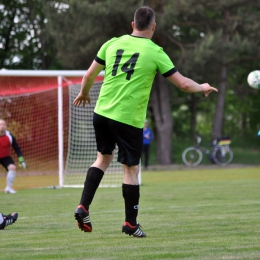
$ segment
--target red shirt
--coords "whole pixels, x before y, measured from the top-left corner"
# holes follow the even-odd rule
[[[18,157],[21,156],[22,156],[22,154],[21,150],[14,137],[9,131],[5,131],[5,135],[1,136],[0,137],[0,158],[4,158],[5,157],[10,156],[11,145],[13,147]]]

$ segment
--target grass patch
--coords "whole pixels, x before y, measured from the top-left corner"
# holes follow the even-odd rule
[[[79,202],[82,189],[65,188],[61,189],[51,189],[47,188],[19,190],[15,195],[0,193],[1,210],[4,214],[16,210],[19,214],[18,222],[0,231],[0,259],[10,260],[17,259],[104,259],[108,260],[125,259],[196,259],[200,260],[239,259],[259,259],[260,251],[260,204],[259,200],[260,168],[226,169],[184,170],[160,172],[144,172],[142,176],[143,184],[141,188],[140,210],[138,219],[147,235],[144,239],[133,238],[121,233],[121,228],[124,218],[124,207],[121,188],[99,188],[90,209],[90,214],[93,227],[93,233],[84,233],[77,228],[73,215],[74,210]]]

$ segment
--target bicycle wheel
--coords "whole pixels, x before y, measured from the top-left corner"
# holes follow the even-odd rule
[[[222,166],[228,165],[233,159],[233,152],[229,146],[225,145],[223,146],[217,146],[216,149],[214,149],[212,154],[214,162],[219,165]]]
[[[182,154],[182,159],[184,163],[188,166],[196,166],[202,161],[203,155],[200,149],[199,149],[195,147],[189,147],[185,149]]]

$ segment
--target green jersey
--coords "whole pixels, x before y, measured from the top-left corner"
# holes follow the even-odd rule
[[[113,38],[105,43],[100,49],[95,60],[99,63],[105,66],[105,76],[96,105],[94,112],[105,117],[139,128],[143,128],[144,123],[146,116],[146,112],[151,90],[152,84],[155,76],[158,70],[163,75],[167,77],[176,72],[174,65],[163,49],[147,38],[125,35],[118,38]]]

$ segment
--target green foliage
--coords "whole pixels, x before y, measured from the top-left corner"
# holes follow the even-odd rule
[[[63,1],[69,4],[69,8],[63,10],[58,13],[55,11],[56,7],[51,5],[47,6],[49,21],[48,25],[52,36],[55,37],[56,43],[58,50],[58,57],[65,69],[86,69],[92,62],[96,55],[98,50],[104,42],[113,37],[117,37],[127,33],[131,33],[131,22],[133,19],[133,14],[138,5],[139,1],[134,1],[130,6],[127,2],[118,0],[100,1]]]
[[[260,1],[216,0],[167,0],[163,1],[143,0],[126,1],[116,0],[88,0],[84,1],[72,0],[59,0],[55,1],[31,0],[15,1],[3,0],[0,6],[0,68],[13,69],[87,69],[91,63],[101,45],[108,39],[132,32],[131,23],[135,9],[143,5],[148,5],[155,9],[157,26],[153,40],[161,46],[169,55],[180,73],[200,83],[208,82],[213,86],[219,88],[221,84],[225,83],[225,90],[206,98],[199,94],[189,94],[176,90],[171,90],[171,106],[174,123],[173,134],[179,137],[188,137],[196,131],[206,135],[211,134],[214,119],[223,124],[222,134],[229,134],[235,137],[252,135],[260,129],[259,113],[260,91],[254,90],[249,87],[246,80],[249,72],[259,68],[260,52]],[[217,102],[220,95],[224,96],[225,103],[220,106]],[[227,75],[220,74],[223,67],[227,68]],[[221,116],[215,114],[221,110]]]
[[[59,63],[55,58],[56,51],[54,44],[54,38],[50,36],[49,32],[46,29],[46,16],[43,11],[44,1],[40,0],[35,1],[31,0],[18,1],[18,0],[11,1],[7,0],[3,0],[1,3],[0,14],[0,26],[1,30],[0,39],[1,44],[0,47],[0,68],[11,69],[39,69],[60,68]]]
[[[218,124],[222,123],[222,115],[223,117],[223,125],[222,134],[229,132],[232,136],[252,134],[256,131],[255,128],[259,127],[259,116],[260,112],[259,99],[259,93],[249,88],[246,80],[249,72],[258,68],[260,57],[259,47],[260,41],[260,23],[258,18],[260,13],[260,6],[259,2],[253,1],[240,2],[231,0],[227,1],[195,1],[190,0],[186,1],[166,1],[164,8],[165,18],[160,28],[164,32],[160,32],[161,38],[167,36],[165,41],[159,39],[164,48],[169,53],[177,68],[181,73],[198,82],[208,82],[218,89],[224,81],[226,89],[206,99],[201,97],[193,100],[193,104],[191,107],[191,100],[190,96],[176,91],[172,93],[174,124],[174,132],[179,136],[184,136],[198,130],[208,134],[212,129],[212,125],[213,119],[220,118]],[[216,107],[216,102],[220,95],[224,96],[225,104],[221,107]],[[189,108],[185,113],[180,111],[182,106],[178,103],[181,97],[185,107]],[[227,67],[227,75],[223,76],[221,72],[223,66]],[[191,117],[193,113],[198,120],[192,123]],[[216,113],[221,110],[221,117]],[[188,127],[191,131],[186,131]]]

